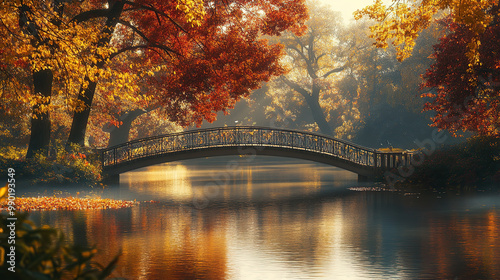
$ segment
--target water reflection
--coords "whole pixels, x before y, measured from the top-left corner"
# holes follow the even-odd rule
[[[163,165],[155,166],[146,169],[147,176],[144,175],[144,171],[132,172],[127,173],[121,176],[121,183],[127,186],[131,191],[139,193],[145,193],[161,199],[184,200],[188,200],[192,199],[193,193],[191,179],[188,173],[189,171],[186,166],[179,164],[167,164]]]
[[[457,197],[446,199],[406,197],[390,193],[357,193],[344,191],[346,186],[357,184],[352,174],[320,165],[298,162],[276,165],[267,161],[233,170],[228,172],[224,163],[207,165],[188,165],[172,164],[122,176],[123,183],[114,194],[121,197],[137,195],[156,197],[159,203],[144,203],[131,209],[96,211],[67,211],[34,213],[33,218],[38,223],[57,225],[63,229],[71,240],[97,245],[104,253],[98,260],[104,264],[121,250],[122,254],[115,276],[122,276],[131,279],[494,279],[500,277],[500,196]],[[224,178],[225,185],[204,209],[196,209],[192,204],[193,197],[209,183],[216,181],[221,171],[230,175]]]
[[[346,187],[358,178],[356,174],[324,165],[318,165],[296,160],[284,162],[275,158],[258,160],[256,165],[254,158],[250,161],[244,158],[222,157],[215,159],[210,159],[211,164],[198,164],[187,166],[180,163],[171,163],[154,166],[134,172],[129,172],[121,175],[120,189],[130,191],[129,197],[136,197],[131,194],[140,195],[143,199],[146,194],[154,200],[181,202],[191,203],[198,198],[202,198],[212,203],[225,202],[285,199],[289,199],[293,197],[304,197],[312,195],[316,195],[325,190],[330,190],[334,187]]]

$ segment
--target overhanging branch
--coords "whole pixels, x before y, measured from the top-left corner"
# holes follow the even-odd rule
[[[95,9],[97,10],[92,10],[83,12],[77,15],[71,20],[72,22],[75,21],[79,23],[95,18],[103,17],[107,17],[109,12],[109,10],[107,9]]]
[[[147,48],[155,49],[159,49],[165,52],[166,52],[170,57],[172,52],[173,53],[180,56],[180,54],[174,50],[168,47],[163,45],[153,44],[144,44],[146,45],[141,45],[125,47],[110,55],[110,59],[112,59],[118,55],[125,52],[140,49],[149,49]]]
[[[186,33],[188,33],[183,27],[167,14],[157,9],[152,6],[149,6],[133,2],[129,1],[124,1],[125,4],[135,7],[139,9],[143,9],[151,11],[155,13],[157,17],[160,15],[166,18],[178,28],[182,31]]]
[[[119,23],[130,28],[131,29],[141,37],[147,42],[149,42],[150,41],[148,37],[141,31],[136,27],[131,24],[130,22],[122,20],[118,20],[118,24]]]

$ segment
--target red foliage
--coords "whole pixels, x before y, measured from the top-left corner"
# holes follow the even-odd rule
[[[148,88],[147,94],[153,95],[154,100],[150,107],[163,107],[169,120],[184,126],[194,123],[200,125],[203,120],[214,121],[217,112],[232,108],[236,101],[246,96],[253,90],[259,87],[261,82],[268,81],[271,77],[283,74],[284,70],[278,63],[283,50],[281,45],[268,45],[268,41],[258,38],[261,34],[278,35],[287,30],[292,30],[299,34],[305,30],[304,22],[307,18],[307,11],[304,1],[274,0],[251,1],[247,0],[207,2],[206,8],[207,12],[200,26],[192,26],[175,7],[175,1],[147,0],[137,2],[145,2],[162,11],[169,11],[169,15],[182,27],[183,31],[174,26],[167,27],[170,23],[162,23],[158,21],[158,16],[155,12],[142,10],[132,14],[131,18],[136,22],[145,36],[153,39],[147,43],[151,45],[168,45],[175,53],[168,58],[169,72],[148,77],[143,82]],[[144,53],[152,63],[165,63],[166,57],[159,54],[158,50],[151,48]]]
[[[450,33],[441,39],[439,44],[435,46],[434,57],[436,61],[427,71],[424,77],[426,81],[423,86],[435,90],[436,94],[426,94],[421,96],[433,99],[425,105],[424,110],[432,110],[436,112],[433,125],[440,128],[449,130],[454,133],[461,130],[474,132],[480,135],[500,136],[500,85],[497,81],[500,81],[500,25],[496,24],[489,26],[479,39],[481,43],[475,52],[470,51],[470,46],[474,41],[473,32],[466,27],[447,20]]]
[[[194,124],[200,125],[204,119],[210,122],[215,120],[217,112],[232,108],[239,99],[247,96],[253,90],[259,87],[261,82],[268,81],[271,77],[283,74],[284,70],[279,64],[280,57],[283,53],[281,44],[270,45],[267,40],[260,39],[261,35],[279,35],[283,32],[290,31],[300,34],[306,30],[307,10],[304,0],[261,0],[205,1],[205,15],[199,27],[186,20],[184,14],[176,8],[177,1],[149,0],[140,0],[128,3],[121,19],[134,24],[135,30],[120,24],[115,31],[120,34],[113,42],[114,46],[124,52],[111,61],[112,67],[121,71],[141,75],[139,83],[140,91],[136,93],[142,97],[135,103],[119,97],[115,89],[102,89],[96,103],[97,109],[93,111],[92,126],[99,128],[93,130],[93,138],[98,139],[104,138],[105,133],[97,132],[105,125],[108,131],[122,124],[120,118],[124,113],[138,109],[161,112],[163,118],[182,126]],[[160,122],[150,122],[141,126],[158,126]],[[143,5],[152,9],[137,8]],[[136,48],[139,44],[146,47]]]

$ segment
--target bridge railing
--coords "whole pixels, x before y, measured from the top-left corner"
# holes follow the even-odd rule
[[[109,167],[117,164],[142,158],[166,154],[174,152],[230,146],[245,146],[278,147],[315,152],[340,158],[358,165],[373,167],[394,167],[399,164],[409,162],[410,158],[407,153],[382,153],[372,149],[360,146],[350,142],[312,133],[291,130],[260,127],[254,127],[236,126],[195,130],[163,135],[136,140],[102,150],[102,161],[103,167]]]

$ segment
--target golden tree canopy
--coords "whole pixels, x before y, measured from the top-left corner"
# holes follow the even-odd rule
[[[381,0],[376,0],[373,4],[355,12],[355,18],[359,19],[365,16],[376,21],[378,23],[371,27],[372,37],[376,39],[376,43],[377,47],[386,48],[389,41],[397,47],[398,60],[403,60],[411,55],[416,39],[422,30],[428,27],[434,18],[439,17],[450,16],[454,22],[461,25],[465,25],[476,34],[476,40],[470,43],[469,47],[470,51],[470,59],[473,60],[477,49],[480,44],[478,38],[492,22],[495,14],[498,14],[498,1],[490,0],[411,0],[404,1],[400,0],[393,0],[389,6],[385,5]]]

